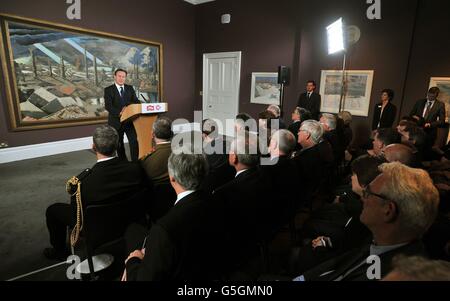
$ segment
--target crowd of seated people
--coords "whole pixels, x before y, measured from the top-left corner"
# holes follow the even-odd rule
[[[169,118],[161,117],[155,122],[153,132],[156,147],[153,152],[141,160],[141,165],[120,161],[115,157],[117,135],[111,127],[100,127],[94,135],[94,146],[99,161],[83,184],[83,198],[96,202],[100,193],[92,196],[89,182],[95,182],[96,190],[109,192],[99,202],[105,202],[110,194],[118,194],[149,187],[151,191],[161,184],[171,188],[172,195],[149,196],[148,202],[153,203],[165,198],[166,209],[156,217],[151,213],[147,224],[132,224],[124,236],[127,246],[123,280],[250,280],[265,279],[268,274],[276,279],[303,281],[326,280],[393,280],[413,277],[397,255],[403,255],[420,262],[426,258],[449,261],[450,255],[450,212],[449,208],[450,164],[444,149],[436,153],[426,130],[440,124],[430,121],[421,126],[416,115],[402,119],[396,128],[375,127],[371,149],[350,147],[353,136],[350,112],[342,112],[338,115],[324,113],[315,120],[307,109],[297,107],[292,114],[292,124],[285,129],[280,128],[280,112],[278,107],[272,105],[254,119],[244,112],[236,116],[234,138],[219,135],[217,122],[205,120],[202,125],[202,144],[199,152],[193,140],[177,146],[182,152],[175,152],[173,145],[169,148],[172,135]],[[59,258],[67,253],[64,243],[65,227],[74,225],[70,207],[55,204],[47,210],[47,222],[53,249],[45,251],[48,257]],[[269,247],[287,232],[294,232],[294,240],[284,246],[285,252],[274,254]],[[373,254],[381,258],[380,277],[369,279],[367,258]],[[104,172],[101,179],[96,173],[117,164],[118,176]],[[380,114],[393,96],[386,90]],[[448,265],[444,265],[443,270],[428,280],[436,279],[448,272]],[[423,115],[428,118],[432,108],[430,104],[425,104]],[[307,216],[300,223],[296,222],[299,213]],[[423,263],[424,269],[437,262]],[[427,278],[425,271],[423,276],[413,276],[421,280]],[[340,169],[340,165],[348,165],[349,169]],[[275,263],[276,268],[264,261]]]

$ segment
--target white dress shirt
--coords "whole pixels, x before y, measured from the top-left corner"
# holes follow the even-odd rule
[[[431,110],[435,102],[435,101],[426,100],[428,101],[426,102],[422,116],[423,118],[427,117],[424,115],[426,115],[428,104],[431,103],[431,105],[429,107],[429,111]]]
[[[120,96],[121,88],[123,88],[123,92],[125,92],[125,88],[124,85],[118,85],[116,82],[115,85],[119,93]]]
[[[235,176],[235,179],[237,177],[242,173],[248,170],[249,169],[244,169],[242,170],[237,172]]]
[[[97,163],[108,161],[113,159],[117,157],[118,156],[113,156],[115,157],[110,157],[97,160]]]
[[[189,190],[185,191],[177,195],[177,199],[174,204],[174,206],[181,200],[187,196],[195,192],[194,190]]]

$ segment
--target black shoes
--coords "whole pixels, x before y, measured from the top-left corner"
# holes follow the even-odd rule
[[[70,254],[69,252],[61,251],[59,251],[53,248],[45,248],[43,252],[44,256],[48,259],[53,260],[65,261]]]

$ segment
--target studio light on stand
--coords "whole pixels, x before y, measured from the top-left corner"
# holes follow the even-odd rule
[[[342,79],[341,94],[340,98],[339,107],[339,112],[344,111],[345,104],[343,103],[345,91],[345,80],[346,58],[347,52],[345,47],[344,34],[344,26],[343,19],[341,18],[325,28],[327,29],[328,46],[328,55],[337,54],[335,53],[343,52],[343,58]]]

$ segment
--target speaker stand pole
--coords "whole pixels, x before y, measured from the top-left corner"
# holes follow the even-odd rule
[[[342,78],[341,95],[339,105],[339,113],[345,110],[345,104],[344,100],[345,92],[345,78],[346,60],[346,50],[344,50],[343,64],[342,73]]]
[[[285,86],[282,82],[281,84],[280,89],[280,117],[283,117],[284,113],[283,104],[284,106],[284,90]]]

